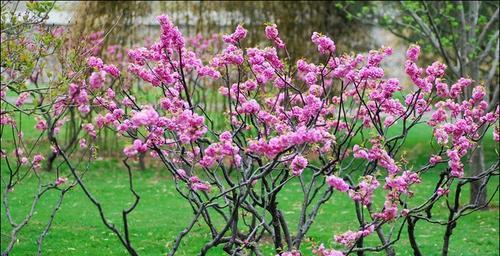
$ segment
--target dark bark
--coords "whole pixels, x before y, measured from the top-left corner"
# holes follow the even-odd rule
[[[410,217],[408,219],[408,235],[411,247],[412,247],[413,253],[416,256],[420,256],[422,255],[418,246],[415,235],[415,225],[418,219]]]

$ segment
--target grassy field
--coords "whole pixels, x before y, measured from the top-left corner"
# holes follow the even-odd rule
[[[135,184],[142,198],[138,207],[130,216],[131,236],[132,243],[141,255],[161,255],[168,252],[176,236],[189,222],[193,215],[191,208],[176,192],[171,177],[158,166],[151,164],[147,170],[134,172]],[[84,195],[82,190],[78,187],[67,194],[60,210],[57,214],[53,226],[44,243],[45,255],[127,255],[114,234],[105,228],[100,219],[97,210]],[[499,198],[497,193],[490,209],[464,217],[458,225],[451,240],[450,255],[498,255],[499,247]],[[121,210],[131,204],[133,198],[128,190],[126,173],[119,160],[102,159],[94,161],[85,179],[95,197],[102,202],[107,216],[117,224],[121,224]],[[353,214],[354,207],[351,200],[337,192],[323,207],[316,221],[308,234],[308,241],[303,245],[305,255],[311,255],[309,250],[313,243],[324,243],[329,246],[341,248],[332,241],[333,234],[357,229],[358,225]],[[42,198],[30,223],[19,234],[17,243],[11,255],[36,255],[36,241],[45,226],[49,215],[59,196],[57,191],[51,191]],[[427,161],[429,147],[430,129],[416,128],[410,135],[405,145],[406,157],[409,161],[418,165]],[[424,255],[439,255],[445,227],[418,222],[416,234]],[[10,202],[14,216],[22,216],[28,211],[35,189],[35,176],[30,176],[10,194]],[[294,229],[300,207],[301,192],[297,181],[293,181],[279,197],[279,204],[285,209],[284,214],[291,220],[290,227]],[[199,250],[210,238],[206,226],[196,224],[193,230],[184,240],[177,255],[196,255]],[[415,186],[416,194],[414,205],[431,194],[440,169],[423,174],[423,183]],[[494,162],[497,158],[498,145],[493,142],[489,131],[484,144],[487,162]],[[5,248],[11,228],[5,218],[5,213],[2,205],[1,249]],[[396,244],[397,255],[411,255],[411,249],[406,239],[406,232],[403,232],[401,241]],[[436,215],[446,219],[445,203],[443,199],[439,203],[441,210],[434,211]],[[490,183],[489,192],[494,191],[499,182],[498,176]],[[208,255],[223,255],[222,248],[215,248]],[[51,180],[55,178],[55,173],[44,173],[42,178]],[[270,245],[266,245],[265,255],[274,255]],[[375,200],[378,207],[383,200],[382,195],[378,194]],[[462,203],[468,202],[468,187],[464,194]],[[2,174],[5,170],[5,162],[1,160]],[[372,235],[367,239],[368,243],[377,237]],[[5,186],[2,182],[2,196]]]

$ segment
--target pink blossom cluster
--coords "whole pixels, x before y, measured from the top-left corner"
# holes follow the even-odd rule
[[[245,38],[247,34],[247,30],[242,27],[244,26],[238,25],[234,33],[229,35],[225,35],[222,37],[224,41],[225,42],[229,44],[236,44],[240,41]]]
[[[375,139],[372,140],[373,145],[372,148],[367,151],[363,149],[357,145],[354,145],[353,150],[353,154],[355,158],[362,158],[371,161],[378,161],[380,166],[386,168],[389,172],[391,174],[397,173],[399,171],[399,167],[396,164],[393,158],[389,156],[379,141]]]
[[[372,203],[373,198],[373,194],[380,184],[375,177],[370,175],[365,175],[362,180],[355,188],[351,189],[348,190],[348,193],[351,198],[355,201],[359,202],[364,205],[368,205]]]
[[[250,142],[248,147],[248,151],[254,153],[264,155],[270,158],[274,157],[281,152],[291,147],[305,143],[326,143],[331,142],[331,135],[324,130],[319,128],[312,129],[308,129],[304,127],[300,127],[294,132],[289,132],[285,134],[272,138],[268,141],[262,139],[255,141]]]
[[[33,158],[32,164],[34,169],[36,170],[40,169],[41,165],[41,163],[45,158],[40,154],[36,154]]]
[[[273,41],[279,49],[280,48],[285,48],[285,44],[284,43],[279,36],[279,33],[276,24],[274,24],[266,26],[265,31],[266,38]]]
[[[353,246],[356,241],[361,238],[369,235],[374,231],[375,227],[373,224],[371,224],[356,232],[352,231],[348,231],[342,234],[338,235],[337,234],[334,238],[336,242],[344,245],[349,247]]]
[[[337,190],[341,192],[347,192],[349,189],[349,185],[341,178],[334,175],[331,175],[326,178],[327,183],[331,186]]]
[[[220,134],[219,138],[220,142],[218,143],[214,143],[210,145],[205,149],[203,158],[200,161],[201,166],[207,168],[211,168],[215,162],[221,161],[226,156],[230,158],[232,163],[238,166],[241,164],[241,157],[239,154],[239,148],[232,143],[232,136],[230,132],[227,131]]]
[[[317,32],[314,32],[311,38],[312,42],[317,46],[318,51],[322,54],[334,54],[336,49],[336,47],[333,41],[329,38],[328,37]]]
[[[301,175],[303,170],[307,167],[308,163],[307,159],[305,158],[301,155],[296,155],[291,162],[290,167],[292,171],[292,174],[295,176]]]
[[[210,192],[211,190],[211,185],[206,182],[201,181],[197,176],[193,176],[189,178],[190,188],[196,191],[201,191]]]
[[[136,139],[131,146],[129,146],[125,147],[123,151],[126,156],[128,157],[132,157],[138,154],[139,153],[143,153],[147,152],[148,148],[147,144],[138,139]]]
[[[344,256],[345,254],[343,252],[332,249],[326,249],[324,245],[325,244],[321,244],[318,248],[314,249],[313,248],[313,253],[318,256]]]
[[[20,107],[24,105],[26,101],[29,96],[29,93],[27,92],[22,92],[24,93],[20,93],[19,96],[16,101],[15,104],[18,107]]]

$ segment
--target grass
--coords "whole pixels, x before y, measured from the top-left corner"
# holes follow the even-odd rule
[[[168,252],[176,236],[191,220],[193,213],[187,202],[178,196],[171,178],[166,172],[157,166],[151,166],[146,171],[134,171],[134,180],[137,191],[142,197],[139,206],[130,216],[130,229],[132,243],[140,255],[161,255]],[[44,243],[44,255],[127,255],[125,251],[114,234],[104,227],[98,215],[98,211],[85,196],[82,190],[77,187],[66,195],[64,202]],[[491,208],[465,217],[458,223],[451,241],[450,255],[498,255],[499,247],[499,198],[496,194]],[[116,159],[105,159],[94,161],[85,179],[91,191],[103,205],[107,216],[117,225],[121,227],[121,210],[129,206],[134,200],[127,187],[128,178],[123,167]],[[329,247],[341,248],[331,240],[333,235],[358,228],[358,224],[353,214],[354,206],[347,196],[337,193],[322,208],[308,235],[303,251],[308,255],[313,244],[324,243]],[[36,241],[42,231],[59,195],[57,191],[51,191],[42,198],[31,221],[19,234],[12,255],[33,255],[36,251]],[[423,127],[414,128],[405,144],[405,158],[418,165],[427,162],[428,152],[433,146],[429,144],[430,130]],[[416,233],[423,255],[439,255],[445,227],[419,222],[416,228]],[[10,202],[14,216],[22,216],[27,212],[36,188],[35,178],[32,174],[10,194]],[[300,206],[301,191],[297,180],[293,180],[285,189],[278,199],[279,205],[283,207],[286,218],[291,220],[289,225],[294,231]],[[207,228],[198,223],[182,243],[177,255],[195,255],[210,238]],[[422,201],[431,194],[438,175],[439,169],[423,174],[423,183],[415,186],[415,197],[412,201],[414,205]],[[487,162],[496,161],[498,146],[493,142],[489,131],[484,144]],[[5,212],[2,204],[1,250],[6,247],[11,229],[5,217]],[[399,256],[412,254],[411,248],[406,238],[406,230],[403,230],[401,241],[394,246]],[[441,199],[435,212],[436,217],[446,218],[445,201]],[[500,182],[496,176],[489,187],[491,193]],[[210,251],[209,255],[222,255],[223,251],[220,247]],[[274,255],[270,244],[265,244],[265,255]],[[43,179],[51,180],[55,178],[55,173],[43,173]],[[383,195],[378,193],[375,200],[378,208],[383,201]],[[462,203],[467,203],[469,192],[467,187],[462,196]],[[367,244],[375,242],[377,236],[373,235],[367,238]],[[3,174],[6,169],[3,159],[1,165]],[[24,123],[31,128],[33,123]],[[307,170],[303,176],[308,179]],[[2,196],[5,187],[2,182]]]

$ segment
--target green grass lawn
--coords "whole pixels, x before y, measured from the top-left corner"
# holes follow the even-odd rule
[[[168,252],[176,236],[189,222],[193,216],[193,212],[186,201],[177,195],[171,177],[159,165],[151,164],[146,171],[134,171],[134,182],[141,199],[139,206],[130,216],[130,229],[132,243],[140,255],[161,255]],[[98,215],[98,211],[85,196],[82,190],[77,187],[67,194],[61,208],[56,217],[53,226],[44,243],[45,255],[126,255],[127,253],[113,233],[104,227]],[[454,231],[450,248],[450,255],[498,255],[499,247],[499,198],[497,193],[490,209],[464,217]],[[134,200],[127,187],[128,180],[125,170],[118,160],[103,159],[94,161],[85,179],[91,191],[103,205],[107,216],[121,228],[121,210],[129,206]],[[303,246],[305,255],[311,255],[310,249],[313,243],[324,243],[329,247],[341,248],[331,240],[333,235],[358,228],[358,224],[353,214],[354,206],[351,200],[344,194],[336,193],[321,209],[318,217],[308,234],[307,242]],[[18,236],[18,240],[11,255],[36,255],[36,242],[45,225],[59,195],[57,191],[50,191],[40,201],[33,218]],[[429,143],[430,129],[422,127],[413,130],[405,145],[406,159],[417,165],[426,162],[431,147]],[[445,227],[418,222],[416,233],[423,255],[436,255],[440,254]],[[301,191],[297,180],[293,180],[285,189],[279,198],[279,204],[282,208],[292,230],[296,227],[298,213],[300,208]],[[35,178],[32,174],[10,194],[10,202],[14,216],[22,216],[27,212],[36,188]],[[196,255],[204,244],[210,239],[208,229],[203,225],[197,224],[189,235],[185,237],[177,255]],[[431,194],[440,169],[423,174],[423,183],[415,185],[416,195],[412,202],[416,205]],[[490,163],[497,160],[497,145],[493,142],[489,131],[484,144],[487,162]],[[11,228],[6,220],[4,208],[2,204],[1,250],[5,250]],[[395,246],[398,255],[412,255],[405,228],[401,240]],[[440,208],[435,210],[435,216],[446,218],[447,210],[443,199],[437,203]],[[489,191],[494,191],[499,182],[497,176],[490,182]],[[210,251],[209,255],[222,255],[223,251],[220,247]],[[265,244],[265,255],[274,255],[270,244]],[[42,173],[44,179],[53,180],[56,173]],[[377,207],[383,202],[383,195],[378,193],[375,200]],[[463,192],[462,203],[467,203],[469,193],[468,188]],[[376,235],[372,235],[365,240],[369,243],[376,241]],[[1,161],[2,175],[6,170],[4,161]],[[308,175],[306,170],[303,174],[307,180]],[[2,183],[2,196],[5,185]]]

